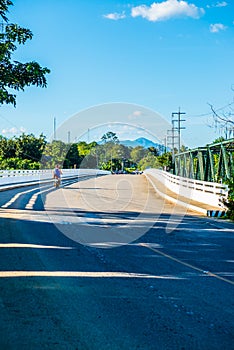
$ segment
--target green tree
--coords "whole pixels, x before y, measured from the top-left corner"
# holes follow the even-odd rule
[[[21,135],[17,138],[15,138],[15,153],[16,157],[22,159],[26,159],[36,161],[40,161],[41,158],[46,145],[46,137],[42,134],[38,137],[36,137],[32,134],[27,135],[23,133],[22,135]]]
[[[172,156],[171,152],[168,152],[159,156],[155,156],[153,153],[149,152],[146,156],[139,161],[138,165],[141,170],[143,170],[147,168],[157,168],[164,169],[165,167],[169,170],[172,166]]]
[[[222,136],[220,137],[219,137],[212,142],[212,144],[224,142],[222,141],[225,141],[225,138]]]
[[[56,166],[56,164],[58,164],[62,167],[65,160],[70,147],[69,144],[67,144],[59,140],[53,140],[52,142],[47,144],[45,148],[41,162],[43,167],[48,168],[52,168]]]
[[[0,166],[2,170],[9,170],[22,169],[35,170],[40,169],[40,164],[39,162],[35,162],[27,159],[11,158],[6,158],[8,159],[0,159]]]
[[[172,156],[171,152],[166,152],[168,153],[165,153],[157,157],[157,162],[160,167],[164,169],[165,168],[169,169],[168,170],[172,168]]]
[[[79,144],[76,143],[72,144],[67,144],[60,140],[54,140],[50,143],[46,144],[41,163],[44,168],[54,168],[58,163],[61,167],[66,168],[79,168],[82,161],[85,157],[84,156],[85,150],[83,154],[80,154],[79,149]],[[82,142],[82,147],[86,145],[87,145],[84,141],[84,145]]]
[[[122,144],[114,144],[116,145],[112,145],[112,158],[120,159],[122,158],[129,159],[130,157],[131,152],[131,148],[126,146]]]
[[[120,142],[119,141],[119,140],[116,134],[117,133],[115,133],[111,131],[110,131],[106,133],[101,137],[101,141],[105,142],[103,143],[110,142],[115,144]]]
[[[32,134],[27,135],[23,134],[18,137],[14,137],[10,139],[0,136],[0,169],[37,169],[41,166],[39,162],[41,158],[44,148],[46,144],[45,136],[43,135],[36,137]]]
[[[0,157],[4,159],[12,158],[16,157],[16,144],[14,139],[9,139],[9,141],[6,137],[0,136]]]
[[[226,199],[221,200],[226,207],[227,210],[226,213],[227,218],[232,219],[230,220],[234,221],[234,177],[233,177],[227,181],[228,187],[229,189],[228,194],[228,198]]]
[[[130,156],[133,162],[137,163],[146,156],[149,152],[147,149],[141,146],[138,146],[134,147],[131,151],[131,152]]]
[[[159,150],[156,148],[152,146],[148,148],[149,152],[151,152],[154,156],[158,156],[159,154]]]
[[[130,148],[124,145],[117,143],[109,142],[104,143],[106,144],[100,145],[99,146],[99,163],[101,164],[101,168],[103,169],[110,170],[114,170],[121,169],[121,164],[130,158]]]
[[[180,149],[181,154],[182,153],[187,151],[188,149],[189,148],[184,145],[182,145]]]
[[[89,143],[89,144],[84,141],[79,141],[81,142],[78,142],[77,146],[79,155],[83,157],[85,157],[90,154],[91,150],[96,147],[97,144],[98,143],[94,142]]]
[[[16,105],[16,95],[12,93],[12,89],[18,91],[23,91],[26,86],[34,85],[41,87],[46,87],[47,83],[45,75],[51,71],[47,68],[42,68],[38,63],[34,61],[23,63],[13,60],[12,56],[18,45],[25,44],[27,40],[31,40],[33,36],[32,32],[29,29],[23,28],[16,24],[9,24],[7,16],[8,7],[14,4],[9,0],[0,0],[0,17],[3,21],[2,27],[3,27],[2,33],[0,33],[0,104],[11,104]]]
[[[159,168],[160,166],[159,161],[158,163],[157,157],[153,155],[153,154],[149,152],[146,156],[139,161],[138,166],[141,170],[145,170],[147,168]]]
[[[79,146],[75,143],[70,145],[68,146],[70,146],[65,158],[63,167],[66,168],[78,168],[82,160],[82,157],[79,156],[78,147]]]

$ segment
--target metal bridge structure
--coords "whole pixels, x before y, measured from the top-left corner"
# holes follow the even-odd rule
[[[186,152],[175,154],[174,159],[174,175],[203,181],[214,182],[223,182],[230,179],[234,177],[234,138],[217,143],[209,144],[207,146],[185,151]]]

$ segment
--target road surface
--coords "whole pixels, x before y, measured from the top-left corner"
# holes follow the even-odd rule
[[[143,175],[112,175],[81,181],[77,183],[64,183],[62,188],[55,190],[48,185],[34,186],[2,192],[0,198],[0,336],[0,349],[115,349],[222,349],[233,350],[233,224],[210,218],[202,218],[193,213],[164,201],[157,195]]]

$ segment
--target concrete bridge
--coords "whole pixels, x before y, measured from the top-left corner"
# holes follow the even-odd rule
[[[177,176],[161,170],[155,169],[147,169],[144,174],[155,190],[161,197],[168,201],[205,215],[212,211],[220,211],[219,215],[224,212],[224,207],[221,200],[228,197],[228,186],[224,184],[199,180]],[[52,170],[21,170],[3,171],[0,171],[0,191],[11,189],[36,185],[53,184],[52,175]],[[109,175],[111,172],[94,169],[63,169],[63,175],[64,185],[63,187],[72,182],[76,182],[80,180],[104,175]]]
[[[61,189],[54,190],[50,172],[2,174],[2,190],[0,194],[0,309],[0,348],[61,349],[218,349],[231,349],[233,342],[233,310],[231,302],[233,293],[233,260],[232,251],[233,223],[206,217],[206,210],[218,210],[218,197],[226,196],[227,190],[225,186],[180,178],[158,170],[148,170],[142,175],[112,175],[106,172],[81,170],[71,172],[65,171]]]

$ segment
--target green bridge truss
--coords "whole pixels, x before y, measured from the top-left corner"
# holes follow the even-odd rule
[[[174,174],[180,176],[204,181],[217,182],[221,182],[234,177],[234,138],[226,140],[219,143],[211,144],[181,153],[175,154],[174,163]]]

